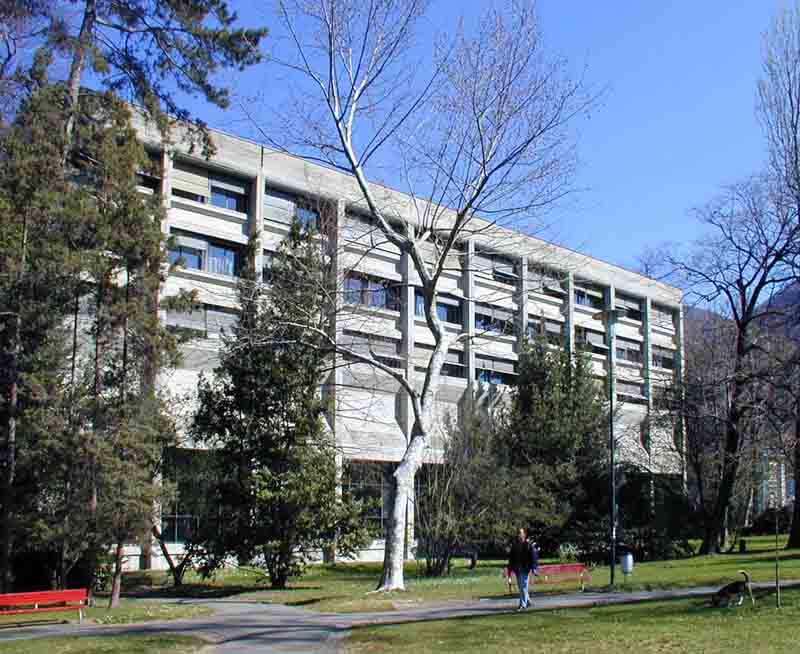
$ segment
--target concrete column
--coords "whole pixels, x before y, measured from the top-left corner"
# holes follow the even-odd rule
[[[611,411],[615,410],[617,406],[616,379],[617,375],[616,366],[616,319],[608,317],[606,321],[606,326],[608,346],[609,385],[610,383],[609,395],[611,403]],[[606,291],[606,308],[609,312],[614,310],[615,306],[615,286],[609,286]]]
[[[249,214],[249,231],[250,237],[257,239],[254,255],[254,265],[257,281],[263,281],[263,273],[264,261],[262,240],[261,237],[263,229],[264,213],[265,176],[263,168],[252,182],[252,190],[250,195],[252,202]]]
[[[523,349],[523,345],[527,332],[529,305],[528,290],[529,292],[530,281],[528,271],[528,264],[526,256],[522,256],[519,261],[519,279],[517,287],[517,297],[518,311],[516,319],[518,329],[517,338],[517,353],[520,354]]]
[[[644,340],[643,347],[643,372],[645,383],[645,395],[647,399],[648,433],[647,437],[651,453],[653,448],[652,439],[652,432],[649,425],[653,410],[652,355],[652,340],[650,324],[651,324],[652,308],[651,300],[649,297],[642,300],[642,327]]]
[[[462,327],[464,332],[470,335],[465,344],[465,364],[467,373],[467,388],[469,397],[473,398],[476,385],[475,378],[475,345],[472,339],[475,333],[475,291],[474,270],[475,246],[474,241],[471,239],[466,242],[466,247],[462,278],[462,289],[465,299],[463,304],[462,313],[463,322]]]
[[[565,329],[564,340],[565,346],[572,355],[576,352],[575,337],[575,315],[574,308],[575,286],[574,273],[569,271],[567,277],[567,296],[564,307],[562,307],[565,317]]]
[[[678,309],[674,325],[676,334],[676,340],[677,350],[675,359],[674,382],[683,394],[685,379],[685,343],[683,306],[681,305]],[[685,445],[685,425],[680,416],[675,426],[676,431],[675,438],[679,451],[681,463],[681,474],[683,481],[684,487],[686,487],[687,481],[687,470],[685,458],[683,450]]]

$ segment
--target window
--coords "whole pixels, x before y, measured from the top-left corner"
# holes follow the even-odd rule
[[[653,303],[651,309],[651,324],[661,328],[674,329],[674,314],[673,310],[667,307]]]
[[[365,507],[364,516],[373,534],[379,537],[384,534],[390,515],[390,508],[387,501],[390,496],[389,480],[394,468],[392,464],[368,461],[346,460],[343,465],[342,486],[343,495],[362,501]]]
[[[657,367],[672,370],[675,368],[675,358],[676,352],[667,348],[657,346],[653,346],[652,351],[652,364]]]
[[[597,354],[606,355],[608,350],[606,343],[606,336],[604,333],[578,326],[575,326],[575,339],[576,345],[579,349],[583,349]]]
[[[162,504],[161,527],[162,536],[167,543],[181,543],[189,541],[199,525],[199,516],[209,515],[209,502],[213,476],[212,459],[213,455],[209,452],[176,448],[169,448],[164,451],[164,462],[163,477],[174,484],[175,494],[170,500]]]
[[[209,244],[208,255],[208,272],[226,276],[234,276],[238,271],[238,253],[236,249],[220,245],[213,244]]]
[[[563,337],[564,325],[556,321],[547,319],[539,319],[535,320],[529,320],[527,327],[527,334],[529,338],[540,338],[543,334],[550,345],[563,346]]]
[[[621,337],[617,337],[615,340],[616,348],[616,355],[618,360],[627,361],[633,363],[641,364],[643,359],[642,352],[642,343]]]
[[[474,257],[474,267],[477,272],[486,276],[490,276],[496,281],[505,284],[513,286],[517,284],[518,276],[515,264],[513,260],[504,256],[484,251],[477,251]]]
[[[393,368],[403,368],[403,358],[401,352],[401,342],[390,338],[372,334],[370,335],[350,330],[344,330],[343,335],[340,342],[342,346],[350,349],[355,353],[374,358],[386,365]]]
[[[201,195],[175,188],[172,189],[172,195],[178,197],[185,199],[191,200],[200,203],[206,203],[206,197]]]
[[[344,302],[351,304],[356,304],[378,308],[383,308],[399,312],[401,301],[398,283],[349,272],[344,281]]]
[[[516,365],[514,362],[486,357],[476,356],[476,362],[475,379],[484,383],[495,385],[512,385],[516,384]]]
[[[197,270],[225,276],[238,276],[241,263],[241,250],[239,246],[222,242],[203,236],[180,230],[172,229],[171,234],[174,244],[169,251],[169,261],[174,264],[181,264],[184,268]]]
[[[478,303],[476,304],[475,323],[476,330],[494,332],[494,333],[512,335],[516,333],[516,327],[514,319],[514,313],[510,310],[505,309],[491,305]]]
[[[645,398],[642,384],[622,381],[616,381],[616,391],[619,399],[627,399],[632,398],[641,399]],[[624,398],[619,396],[625,396]]]
[[[306,206],[298,205],[296,209],[296,217],[302,227],[306,231],[320,231],[321,225],[319,212]]]
[[[583,286],[575,286],[574,297],[575,305],[589,307],[595,309],[601,310],[605,308],[605,304],[603,291],[597,287]]]
[[[462,317],[461,300],[455,297],[439,294],[437,296],[436,312],[439,319],[444,322],[461,325],[462,323]],[[424,316],[424,298],[421,290],[415,290],[415,315],[420,316]]]
[[[211,204],[223,208],[242,213],[247,213],[248,209],[248,192],[250,184],[248,180],[223,175],[215,173],[211,173],[210,180]]]
[[[466,378],[467,374],[464,357],[464,353],[456,350],[448,350],[443,364],[441,370],[441,374],[445,376],[459,378]],[[414,348],[413,358],[416,372],[425,373],[428,367],[434,348],[431,346],[423,344],[416,344]]]
[[[281,223],[289,227],[296,219],[300,224],[305,231],[313,230],[321,232],[321,221],[320,212],[312,201],[297,194],[273,188],[266,188],[264,199],[264,219]]]
[[[167,310],[166,319],[166,325],[168,329],[184,331],[191,336],[203,338],[216,337],[223,333],[230,334],[238,321],[239,315],[236,310],[218,306],[205,304],[187,311],[179,311]]]
[[[234,211],[242,212],[246,212],[246,203],[244,198],[240,195],[227,190],[211,186],[211,204]]]
[[[631,296],[621,293],[617,293],[615,297],[615,308],[624,311],[627,318],[641,322],[643,317],[642,310],[642,301]]]
[[[201,242],[194,246],[189,243],[190,239],[179,239],[177,244],[169,250],[169,260],[171,265],[180,265],[187,269],[204,270],[205,243]]]
[[[528,277],[530,285],[530,290],[537,292],[562,300],[566,294],[564,289],[561,284],[565,276],[552,269],[541,265],[528,263]]]
[[[161,152],[147,152],[147,163],[137,174],[137,184],[155,194],[159,194],[161,190],[162,175],[161,162]]]

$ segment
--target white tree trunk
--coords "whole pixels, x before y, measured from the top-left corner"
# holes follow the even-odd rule
[[[415,475],[421,464],[426,441],[425,434],[421,431],[416,431],[400,463],[393,474],[393,488],[390,524],[386,536],[384,563],[384,569],[378,591],[404,590],[404,555],[406,530],[407,504],[413,493],[413,487]]]

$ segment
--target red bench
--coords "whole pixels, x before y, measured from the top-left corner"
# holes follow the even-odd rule
[[[55,611],[78,610],[79,624],[83,617],[83,608],[87,605],[88,594],[86,589],[70,589],[66,590],[0,594],[0,615],[8,615]]]
[[[537,584],[554,584],[569,581],[575,581],[579,582],[582,593],[586,583],[591,581],[591,577],[585,564],[579,563],[571,563],[569,564],[556,564],[540,565],[537,570],[537,575],[531,578],[532,583]]]

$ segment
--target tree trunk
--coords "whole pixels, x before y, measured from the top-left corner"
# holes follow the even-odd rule
[[[383,572],[377,591],[405,590],[404,579],[404,551],[406,531],[406,513],[407,503],[412,496],[415,475],[421,463],[426,440],[424,432],[415,427],[415,432],[409,445],[401,461],[393,475],[393,488],[390,524],[386,536]]]
[[[795,418],[794,463],[793,461],[795,488],[795,495],[793,499],[793,518],[787,548],[800,548],[800,412]]]
[[[111,595],[109,602],[109,609],[114,609],[119,607],[120,602],[123,556],[123,543],[119,542],[116,547],[115,551],[114,566]]]
[[[0,523],[2,530],[2,542],[0,546],[0,571],[2,592],[9,593],[12,589],[12,576],[11,563],[13,551],[13,543],[14,531],[13,520],[14,486],[16,466],[16,439],[19,384],[18,380],[21,331],[21,323],[18,305],[16,314],[13,318],[11,357],[9,368],[10,383],[7,412],[6,435],[4,446],[5,454],[2,488],[2,519]]]
[[[727,514],[732,497],[738,472],[741,441],[739,427],[743,418],[740,408],[740,398],[743,392],[742,381],[744,358],[744,336],[738,335],[737,340],[736,362],[734,372],[734,380],[731,392],[729,416],[726,432],[725,447],[723,455],[721,479],[715,504],[709,522],[706,526],[703,541],[700,548],[700,554],[719,553],[724,544]]]
[[[81,26],[75,47],[67,81],[67,93],[66,104],[67,114],[65,126],[65,133],[64,150],[62,154],[62,166],[66,163],[67,156],[74,131],[82,77],[82,73],[86,63],[87,54],[91,44],[91,40],[96,21],[96,0],[88,0],[85,5],[84,13]]]

